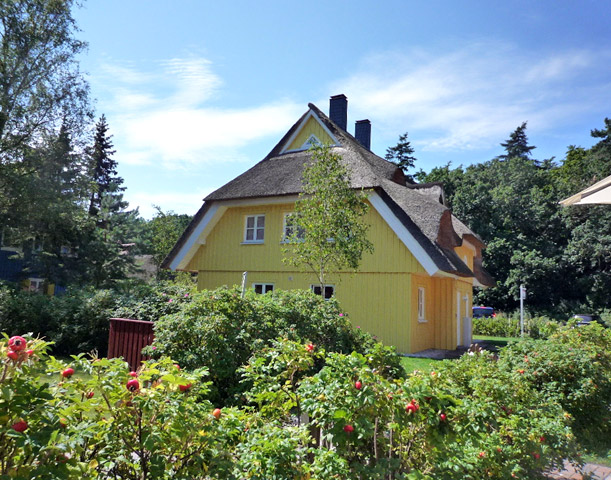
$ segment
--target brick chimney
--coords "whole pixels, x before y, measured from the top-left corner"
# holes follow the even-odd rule
[[[370,150],[371,136],[371,122],[367,119],[356,121],[355,126],[355,137],[359,143],[367,149]]]
[[[331,96],[330,99],[329,118],[340,127],[345,131],[347,130],[347,97],[343,94],[338,94],[340,95]]]

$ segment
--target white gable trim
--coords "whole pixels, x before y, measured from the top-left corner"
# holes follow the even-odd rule
[[[433,260],[415,238],[395,215],[390,208],[376,192],[371,192],[368,197],[369,202],[382,217],[389,226],[406,247],[414,256],[428,274],[432,276],[439,273],[439,269]]]
[[[169,265],[169,267],[172,271],[179,270],[184,270],[195,254],[200,245],[205,243],[205,239],[214,226],[222,216],[226,208],[222,208],[219,204],[214,203],[206,212],[197,224],[175,257]]]
[[[310,109],[304,118],[301,123],[289,138],[285,144],[279,154],[301,151],[305,149],[301,148],[288,150],[289,147],[300,133],[307,123],[310,118],[314,118],[320,125],[323,129],[329,136],[332,140],[333,143],[332,146],[340,146],[340,145],[337,139],[320,118],[317,114]]]
[[[200,245],[205,245],[207,237],[217,223],[229,207],[240,206],[253,206],[273,204],[294,203],[298,198],[297,194],[289,196],[232,200],[222,201],[214,201],[210,207],[192,231],[175,257],[169,265],[170,270],[184,270],[195,255]]]

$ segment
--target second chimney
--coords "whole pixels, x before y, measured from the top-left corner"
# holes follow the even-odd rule
[[[369,150],[370,150],[371,134],[371,123],[369,119],[362,120],[356,121],[355,126],[355,137],[360,144]]]
[[[331,96],[330,99],[329,118],[340,127],[345,131],[347,130],[347,97],[343,94],[338,94],[340,95]]]

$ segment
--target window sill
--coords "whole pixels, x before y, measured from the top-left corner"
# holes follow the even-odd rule
[[[241,242],[241,245],[263,245],[264,243],[264,241],[245,241]]]
[[[428,320],[423,318],[418,318],[418,323],[428,323]]]

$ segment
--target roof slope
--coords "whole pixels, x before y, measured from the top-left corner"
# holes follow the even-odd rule
[[[205,203],[194,219],[193,225],[202,218],[208,206],[214,202],[230,200],[295,195],[302,192],[302,175],[304,167],[310,159],[308,150],[283,153],[288,141],[311,112],[329,129],[340,145],[332,147],[334,152],[340,155],[350,174],[352,188],[372,189],[378,193],[397,218],[427,253],[439,270],[456,275],[471,277],[475,275],[454,251],[453,247],[461,245],[463,235],[477,236],[461,223],[454,225],[454,218],[449,209],[438,201],[439,193],[432,194],[430,189],[420,189],[424,186],[408,184],[401,170],[394,164],[374,154],[363,146],[351,135],[338,126],[313,104],[309,104],[309,109],[292,127],[264,159],[242,174],[210,194],[204,199]],[[167,268],[193,230],[191,225],[162,265]]]

